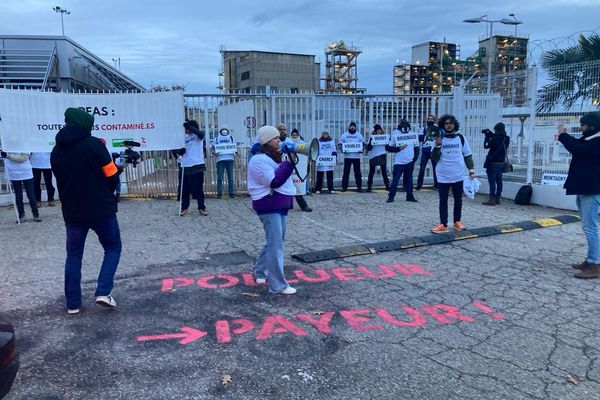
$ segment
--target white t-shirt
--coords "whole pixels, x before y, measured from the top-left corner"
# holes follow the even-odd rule
[[[204,162],[204,152],[203,148],[204,140],[201,140],[197,135],[193,134],[185,134],[185,146],[186,152],[181,158],[181,167],[190,167],[206,163]]]
[[[213,142],[214,145],[219,144],[228,144],[235,143],[234,139],[233,138],[230,134],[224,135],[220,133],[215,137],[215,138]],[[234,160],[234,154],[217,154],[216,157],[216,162]]]
[[[322,141],[319,138],[319,156],[328,157],[333,155],[333,153],[337,151],[336,149],[334,140]],[[322,172],[329,171],[333,171],[335,167],[331,166],[318,166],[316,170]]]
[[[51,169],[50,158],[50,153],[42,152],[33,152],[30,157],[30,161],[32,166],[32,168],[41,169]]]
[[[363,143],[364,139],[362,134],[356,132],[353,134],[346,132],[341,135],[338,143]],[[360,159],[362,155],[362,152],[355,152],[353,153],[344,153],[344,157],[347,159]]]
[[[463,146],[460,138],[457,134],[453,139],[445,136],[442,139],[440,158],[436,165],[436,173],[438,182],[445,183],[453,183],[462,181],[467,171],[464,158],[472,154],[472,152],[465,137]]]
[[[19,162],[10,160],[9,158],[5,158],[4,161],[5,171],[5,175],[8,180],[20,181],[24,180],[33,179],[33,175],[31,162],[28,157],[25,161]],[[11,153],[16,155],[17,153]],[[9,152],[9,157],[11,154]]]
[[[390,146],[399,147],[406,144],[406,147],[395,154],[394,159],[394,165],[404,165],[412,162],[415,154],[414,149],[419,146],[418,133],[411,131],[404,133],[399,130],[394,130],[391,135],[390,140]]]
[[[251,157],[248,166],[247,180],[248,188],[248,192],[252,200],[259,200],[270,194],[272,190],[282,194],[292,196],[296,195],[296,188],[293,183],[293,174],[289,177],[283,185],[277,188],[271,188],[270,185],[275,176],[275,170],[279,165],[272,159],[268,155],[260,153]]]
[[[368,155],[369,159],[371,159],[379,156],[386,153],[385,145],[373,145],[371,150],[369,151]]]

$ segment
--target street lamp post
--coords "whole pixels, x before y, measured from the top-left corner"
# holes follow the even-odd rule
[[[487,89],[487,93],[490,94],[491,92],[492,63],[492,51],[493,42],[492,44],[493,32],[493,24],[498,22],[503,24],[510,25],[519,25],[523,22],[516,19],[513,13],[513,20],[505,18],[498,20],[493,20],[485,19],[486,15],[476,18],[472,18],[463,20],[463,22],[468,23],[479,23],[483,22],[488,23],[490,27],[488,49],[486,49],[486,53],[488,58],[488,66]]]
[[[63,18],[64,14],[70,15],[69,14],[71,13],[69,11],[59,6],[55,6],[53,7],[52,7],[55,12],[60,13],[61,19],[62,36],[64,36],[64,22]]]

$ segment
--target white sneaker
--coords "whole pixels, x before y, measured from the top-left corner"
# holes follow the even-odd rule
[[[290,286],[288,286],[282,291],[277,293],[281,294],[290,295],[296,294],[297,290],[294,288]]]
[[[315,191],[315,194],[319,194],[322,192],[320,191]]]
[[[78,309],[68,309],[67,311],[69,315],[74,315],[79,313],[81,311]]]
[[[337,192],[335,190],[331,190],[330,192],[331,194],[335,194]]]
[[[264,285],[266,282],[266,278],[257,278],[256,277],[255,282],[260,285]]]
[[[97,296],[96,299],[96,304],[103,306],[112,308],[117,306],[118,305],[110,293],[109,295],[105,296]]]

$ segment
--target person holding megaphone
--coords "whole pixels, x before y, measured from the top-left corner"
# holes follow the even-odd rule
[[[289,152],[287,161],[283,159],[280,136],[278,130],[271,126],[263,126],[258,130],[256,152],[249,161],[247,178],[248,192],[252,200],[252,206],[262,222],[265,233],[266,242],[252,269],[252,274],[259,285],[268,282],[269,292],[290,295],[296,294],[296,289],[289,285],[284,274],[284,241],[288,211],[293,208],[293,197],[297,192],[292,180],[296,156]]]

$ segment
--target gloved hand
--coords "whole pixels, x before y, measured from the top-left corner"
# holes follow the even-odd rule
[[[3,158],[7,158],[7,153],[3,151],[0,151],[0,157]]]

